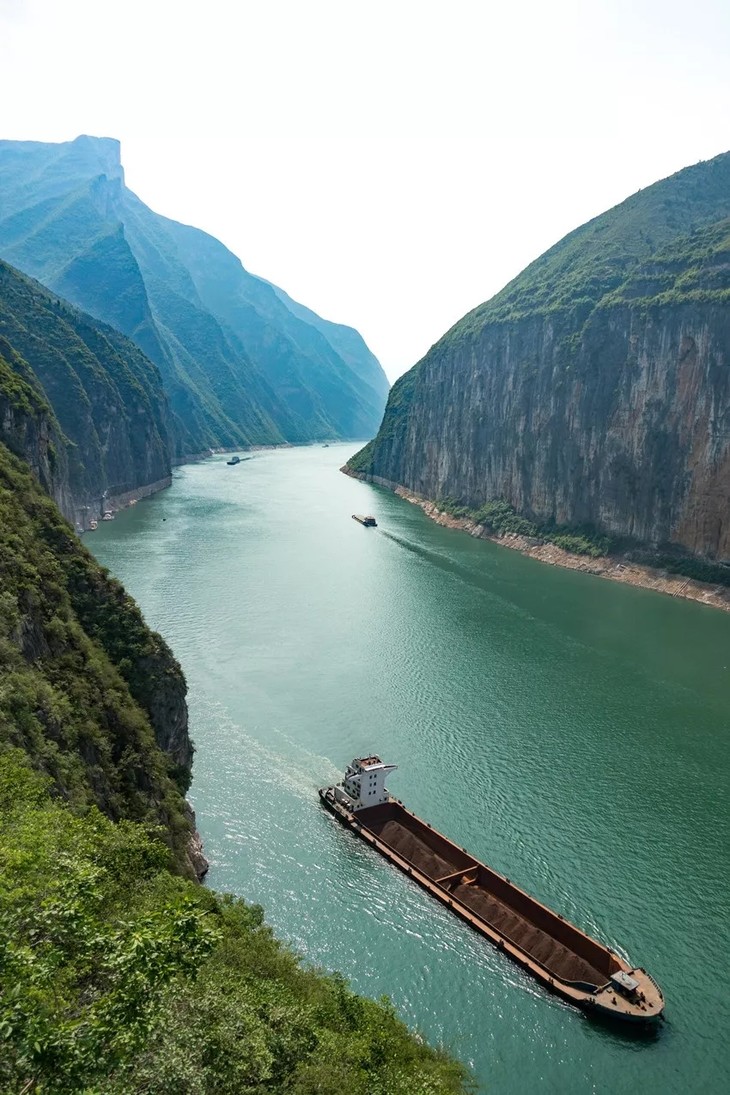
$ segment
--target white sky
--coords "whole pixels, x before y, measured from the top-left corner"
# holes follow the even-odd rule
[[[84,133],[119,137],[128,185],[158,212],[208,230],[237,253],[248,269],[272,280],[322,315],[358,327],[392,379],[410,367],[458,317],[496,292],[527,263],[572,228],[664,175],[730,148],[730,4],[723,0],[438,0],[40,0],[0,0],[0,138],[62,141]]]

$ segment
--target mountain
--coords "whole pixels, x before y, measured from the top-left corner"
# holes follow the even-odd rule
[[[170,407],[173,448],[178,459],[214,448],[372,436],[380,423],[388,386],[381,368],[356,331],[321,319],[263,280],[248,273],[236,256],[210,235],[155,214],[125,186],[118,141],[84,136],[62,144],[0,141],[0,256],[71,302],[131,338],[160,370]]]
[[[69,1095],[95,1091],[118,1095],[134,1092],[288,1092],[292,1095],[385,1092],[461,1095],[470,1089],[466,1068],[408,1031],[389,1005],[355,996],[343,977],[307,966],[272,934],[259,907],[197,884],[206,866],[185,796],[190,781],[192,757],[183,672],[162,638],[149,630],[132,598],[87,552],[44,489],[60,491],[66,471],[54,452],[61,430],[32,369],[0,338],[0,920],[4,937],[0,965],[0,1091]]]
[[[247,349],[277,393],[283,395],[310,436],[323,436],[334,427],[336,437],[367,437],[374,434],[381,421],[389,386],[381,367],[356,330],[328,322],[290,299],[283,291],[244,270],[239,260],[214,238],[198,230],[167,221],[166,226],[205,306]]]
[[[99,518],[103,510],[169,485],[171,472],[168,432],[168,412],[159,372],[133,342],[111,327],[92,319],[0,260],[0,351],[5,367],[29,383],[47,404],[47,423],[53,437],[54,472],[40,477],[66,516],[80,527],[87,527],[91,518]],[[12,449],[19,451],[17,438]]]
[[[195,867],[191,857],[192,817],[183,797],[190,780],[192,746],[188,736],[185,679],[164,641],[146,628],[140,612],[119,584],[97,565],[30,472],[24,460],[10,451],[2,434],[0,444],[0,754],[10,747],[22,750],[36,768],[48,774],[58,794],[82,811],[95,804],[112,819],[127,818],[165,827],[169,847],[179,868],[192,876]],[[31,385],[0,370],[0,401],[14,404],[16,420],[41,420],[46,409]],[[25,435],[37,438],[37,429],[31,425]],[[46,444],[42,439],[32,450],[39,453]]]
[[[464,317],[393,387],[379,435],[349,463],[353,473],[406,487],[428,499],[455,502],[472,510],[501,501],[536,524],[592,530],[658,548],[724,562],[730,558],[730,156],[726,153],[660,181],[574,231],[539,258],[493,298]]]
[[[281,289],[275,286],[271,286],[278,297],[292,314],[318,330],[346,363],[356,378],[364,387],[361,391],[361,397],[370,403],[371,413],[379,414],[381,420],[390,385],[376,357],[369,349],[359,333],[352,327],[333,323],[320,317],[305,306],[295,301]]]
[[[48,495],[54,498],[61,510],[71,512],[74,507],[69,485],[66,442],[54,413],[30,367],[4,338],[0,337],[0,441],[10,453],[21,458],[30,469],[34,477]]]

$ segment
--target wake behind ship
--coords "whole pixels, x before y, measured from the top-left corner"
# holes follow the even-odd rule
[[[385,787],[385,779],[397,766],[384,764],[377,755],[351,761],[341,784],[319,789],[322,804],[343,823],[488,939],[546,987],[577,1006],[595,1014],[636,1023],[656,1022],[662,1015],[665,1001],[657,984],[643,968],[633,967],[613,951],[590,937],[456,845],[404,807]]]

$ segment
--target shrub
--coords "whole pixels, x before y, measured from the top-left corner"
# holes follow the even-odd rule
[[[79,1092],[232,1095],[281,1091],[329,1095],[345,1090],[360,1095],[455,1095],[466,1090],[466,1071],[461,1065],[411,1035],[388,1003],[356,997],[342,977],[303,967],[295,955],[273,937],[260,908],[210,891],[165,871],[167,852],[154,832],[130,821],[114,824],[94,809],[81,818],[48,794],[49,781],[33,772],[20,750],[0,755],[0,930],[7,945],[0,954],[0,1090],[52,1095],[75,1095]]]

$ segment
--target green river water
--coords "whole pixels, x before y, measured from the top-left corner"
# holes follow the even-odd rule
[[[372,996],[388,993],[407,1022],[472,1066],[482,1092],[722,1092],[730,1090],[730,614],[538,563],[509,550],[434,525],[416,506],[338,473],[354,445],[257,452],[232,468],[222,456],[177,470],[172,487],[104,524],[86,542],[137,598],[149,622],[167,638],[186,672],[196,758],[191,796],[211,864],[209,883],[262,904],[273,927],[309,961],[344,972],[357,990]],[[389,789],[451,838],[654,975],[665,992],[667,1022],[650,1038],[601,1026],[558,1001],[322,810],[316,788],[337,779],[352,756],[373,752],[400,766]],[[374,512],[380,527],[367,530],[350,519],[353,512]]]

